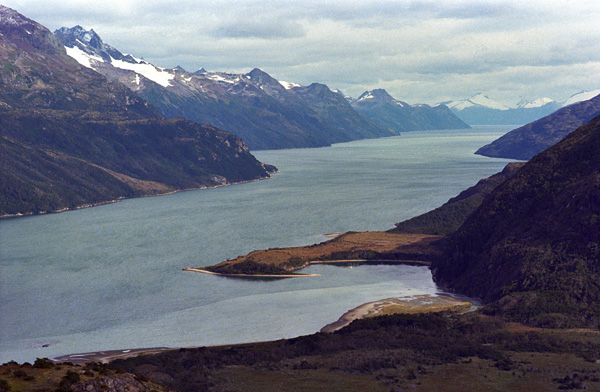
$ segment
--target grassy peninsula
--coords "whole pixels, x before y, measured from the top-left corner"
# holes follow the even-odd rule
[[[376,262],[397,263],[407,263],[429,265],[434,257],[439,254],[441,236],[424,234],[412,234],[381,232],[348,232],[328,241],[313,245],[288,248],[275,248],[254,251],[248,254],[212,266],[197,268],[187,268],[188,271],[207,272],[221,275],[236,276],[286,277],[303,276],[293,273],[311,264],[328,263]]]

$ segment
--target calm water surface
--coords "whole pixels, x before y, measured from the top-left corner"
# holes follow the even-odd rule
[[[394,223],[435,208],[465,188],[502,169],[509,160],[485,158],[472,154],[476,149],[510,130],[505,127],[478,127],[470,130],[414,132],[397,137],[338,144],[328,148],[261,151],[254,153],[259,160],[276,165],[281,171],[269,180],[214,189],[182,192],[166,196],[126,200],[119,203],[75,211],[0,221],[0,362],[15,360],[20,362],[72,353],[124,348],[196,346],[275,339],[313,333],[361,303],[389,297],[439,292],[427,268],[407,266],[363,266],[351,268],[320,265],[307,268],[302,272],[322,274],[318,277],[281,280],[242,280],[185,272],[181,268],[214,264],[255,249],[309,244],[324,240],[323,233],[390,229]]]

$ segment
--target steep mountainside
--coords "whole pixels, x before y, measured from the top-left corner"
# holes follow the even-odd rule
[[[550,115],[512,131],[491,143],[480,148],[476,153],[484,156],[528,160],[536,154],[557,143],[578,127],[600,114],[600,95],[591,99],[570,105]]]
[[[375,121],[370,121],[356,111],[342,94],[330,90],[325,84],[314,83],[308,86],[298,86],[288,89],[291,93],[300,99],[309,107],[321,117],[330,122],[337,129],[337,133],[342,136],[336,141],[353,140],[363,138],[372,138],[396,135],[397,131],[384,126],[380,123],[378,127]]]
[[[0,113],[2,169],[0,173],[0,216],[46,212],[106,202],[120,198],[165,193],[181,189],[219,185],[268,177],[272,167],[267,167],[256,160],[239,138],[227,132],[181,119],[167,120],[152,106],[121,84],[107,81],[105,77],[80,65],[69,56],[58,39],[44,27],[6,7],[0,5]]]
[[[469,128],[469,126],[458,118],[446,107],[442,105],[431,107],[428,105],[411,105],[397,100],[392,97],[383,89],[377,89],[372,91],[368,91],[362,94],[357,100],[352,102],[352,107],[357,111],[373,122],[381,126],[392,130],[398,132],[439,129],[456,129]]]
[[[434,263],[432,270],[435,279],[438,283],[470,296],[480,297],[491,305],[488,311],[539,325],[557,326],[584,325],[596,327],[600,325],[600,214],[600,116],[576,130],[559,143],[534,157],[511,178],[495,189],[452,237],[444,256]]]
[[[486,196],[494,190],[499,185],[508,179],[525,164],[520,162],[518,163],[510,163],[499,173],[487,178],[481,180],[475,185],[463,191],[457,196],[452,198],[440,207],[426,213],[396,224],[396,228],[390,230],[391,232],[406,233],[418,233],[442,235],[447,235],[452,233],[458,229],[465,221],[469,215],[475,211],[481,204]]]
[[[333,93],[324,85],[322,91],[326,94],[313,94],[308,102],[302,91],[295,93],[261,70],[255,69],[246,74],[233,74],[201,70],[191,73],[180,68],[162,69],[130,55],[124,55],[103,42],[93,30],[87,31],[78,26],[72,28],[61,28],[55,32],[65,45],[68,53],[80,63],[101,73],[111,80],[118,80],[155,106],[167,117],[184,117],[199,123],[208,124],[230,131],[241,137],[251,149],[268,149],[327,146],[333,143],[365,138],[394,135],[392,131],[379,127],[353,112],[346,102],[332,102]]]

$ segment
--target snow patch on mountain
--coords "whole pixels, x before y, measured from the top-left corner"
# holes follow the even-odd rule
[[[88,68],[92,69],[99,63],[103,62],[103,59],[97,56],[90,55],[82,50],[79,47],[75,46],[71,48],[65,47],[67,54],[74,59],[81,65]]]
[[[373,99],[375,99],[375,96],[370,91],[361,95],[358,99],[358,101],[363,101]]]
[[[131,63],[120,60],[117,60],[111,57],[111,63],[114,67],[133,71],[159,84],[164,87],[167,87],[171,85],[175,75],[162,68],[153,65],[142,60],[138,63]],[[136,61],[140,61],[137,58]]]
[[[284,81],[279,81],[280,84],[287,90],[289,90],[296,87],[301,87],[301,85],[296,83]]]
[[[205,73],[204,77],[213,81],[225,83],[230,84],[234,84],[240,81],[240,76],[238,75],[233,75],[222,73]]]

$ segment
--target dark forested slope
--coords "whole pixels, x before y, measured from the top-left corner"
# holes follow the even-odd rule
[[[470,296],[480,297],[493,305],[487,308],[491,312],[540,325],[560,326],[567,325],[586,325],[598,327],[600,323],[600,116],[576,130],[559,143],[533,158],[510,179],[495,189],[452,237],[444,256],[432,265],[433,275],[438,283]]]

